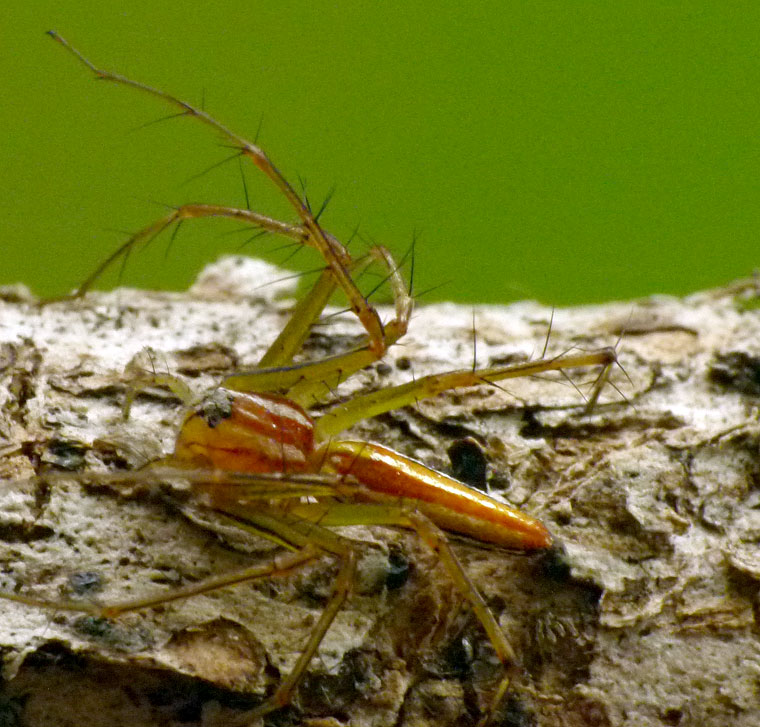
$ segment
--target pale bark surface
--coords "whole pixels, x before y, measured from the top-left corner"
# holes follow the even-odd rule
[[[523,381],[447,394],[360,425],[351,435],[380,441],[443,471],[451,471],[446,450],[457,438],[475,437],[488,455],[491,489],[546,522],[565,552],[553,557],[526,557],[461,543],[455,549],[516,649],[523,671],[512,691],[502,724],[547,727],[681,725],[754,727],[760,723],[760,459],[760,314],[755,280],[683,299],[663,298],[555,311],[548,353],[613,345],[624,330],[619,356],[629,379],[617,370],[612,378],[626,399],[610,387],[593,413],[584,414],[581,394],[564,381]],[[284,323],[289,303],[281,286],[261,287],[263,270],[252,263],[226,261],[206,270],[203,283],[185,295],[123,290],[41,307],[8,291],[0,303],[0,476],[0,555],[2,587],[54,598],[81,596],[113,601],[239,568],[271,547],[255,540],[233,544],[156,498],[128,497],[71,482],[48,489],[26,479],[48,466],[64,470],[134,468],[170,451],[183,412],[175,397],[139,396],[127,421],[120,416],[130,361],[152,361],[156,369],[182,375],[199,395],[235,369],[251,367]],[[0,601],[0,646],[4,664],[0,724],[12,726],[224,725],[291,666],[329,592],[336,566],[327,559],[286,579],[228,589],[107,622]],[[331,629],[300,693],[300,709],[269,719],[273,725],[470,725],[494,669],[484,637],[434,558],[413,534],[358,527],[349,533],[364,544],[356,592]],[[413,376],[472,366],[473,308],[437,304],[417,310],[409,334],[384,360],[337,391],[339,395],[408,381]],[[534,303],[474,309],[478,365],[507,363],[541,355],[552,311]],[[305,355],[315,359],[358,342],[361,331],[346,315],[312,337]],[[407,579],[388,577],[388,553],[411,564]],[[573,381],[581,387],[593,374],[574,372]]]

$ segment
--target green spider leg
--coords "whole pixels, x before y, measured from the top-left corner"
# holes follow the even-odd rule
[[[352,259],[346,248],[334,237],[322,229],[307,203],[303,200],[259,146],[246,140],[200,109],[165,92],[116,73],[100,69],[53,30],[49,34],[99,79],[139,90],[180,109],[182,114],[195,118],[218,132],[243,156],[247,157],[280,191],[300,217],[301,225],[289,225],[251,211],[216,205],[184,205],[166,217],[148,226],[129,239],[97,267],[74,294],[83,295],[110,265],[117,260],[125,258],[139,242],[148,241],[174,222],[198,217],[219,216],[238,219],[271,232],[297,239],[303,243],[316,249],[323,257],[337,284],[344,292],[352,309],[366,330],[369,338],[369,347],[382,356],[385,344],[385,333],[377,312],[368,303],[356,285],[349,271]]]
[[[352,478],[326,475],[250,475],[212,470],[189,470],[161,467],[129,473],[62,475],[51,474],[37,478],[48,485],[64,480],[113,488],[162,485],[168,481],[184,481],[194,486],[197,499],[228,524],[267,539],[286,548],[264,562],[180,587],[137,598],[105,604],[70,600],[52,600],[11,592],[0,592],[0,598],[30,606],[53,610],[84,613],[100,618],[114,618],[126,613],[157,607],[175,601],[266,578],[283,577],[326,554],[338,560],[339,568],[332,592],[300,655],[291,671],[265,701],[247,714],[247,718],[265,714],[288,704],[331,624],[351,593],[355,576],[358,550],[363,545],[333,532],[330,528],[351,525],[375,525],[412,529],[440,560],[455,586],[481,623],[505,670],[483,723],[492,715],[506,692],[517,664],[514,652],[484,600],[465,572],[442,530],[415,508],[415,504],[369,492]],[[350,502],[359,494],[377,502]]]

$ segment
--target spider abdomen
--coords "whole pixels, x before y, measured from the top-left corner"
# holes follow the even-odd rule
[[[322,458],[327,469],[355,478],[363,487],[369,502],[395,502],[412,509],[418,509],[443,529],[503,547],[530,551],[548,548],[552,541],[550,533],[540,521],[518,509],[467,486],[412,459],[379,444],[356,441],[335,441],[328,444]]]

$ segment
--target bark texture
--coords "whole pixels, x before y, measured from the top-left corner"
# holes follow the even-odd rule
[[[473,438],[487,455],[489,488],[544,521],[560,543],[551,554],[527,557],[462,543],[455,550],[519,654],[522,669],[500,717],[501,724],[544,727],[749,726],[760,724],[760,476],[758,406],[760,402],[760,286],[753,280],[681,299],[662,298],[554,311],[548,353],[613,345],[623,333],[614,383],[591,414],[584,414],[582,396],[565,379],[527,380],[451,393],[358,425],[350,435],[380,441],[439,469],[478,479],[479,453],[460,441]],[[271,548],[257,539],[226,538],[162,500],[68,482],[49,487],[29,478],[46,467],[71,471],[134,468],[170,451],[183,412],[175,396],[157,391],[138,397],[126,422],[120,412],[126,389],[140,366],[181,375],[198,395],[233,370],[251,367],[285,322],[291,293],[282,286],[261,287],[263,278],[282,275],[245,259],[228,258],[209,268],[186,295],[123,290],[40,307],[20,290],[5,290],[0,305],[0,560],[4,588],[51,598],[95,597],[107,603],[242,567]],[[0,648],[3,659],[0,725],[34,727],[76,725],[227,725],[289,670],[330,592],[337,567],[326,559],[287,578],[235,587],[109,621],[0,601]],[[434,557],[413,535],[380,528],[353,528],[361,557],[355,593],[330,630],[292,708],[267,718],[266,723],[364,727],[474,724],[497,669],[483,634]],[[376,365],[341,387],[338,396],[400,383],[430,373],[473,365],[473,308],[437,304],[417,310],[407,337]],[[553,311],[534,303],[474,309],[478,365],[507,364],[541,354]],[[347,315],[312,336],[304,356],[318,359],[360,341],[359,325]],[[470,456],[450,461],[446,450],[456,442]],[[582,390],[593,374],[574,371],[572,381]]]

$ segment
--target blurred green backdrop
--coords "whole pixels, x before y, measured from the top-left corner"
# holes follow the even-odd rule
[[[759,262],[760,200],[760,4],[756,2],[554,1],[461,3],[297,0],[194,3],[43,0],[5,10],[0,35],[3,101],[0,107],[3,247],[0,282],[25,281],[40,295],[67,292],[124,238],[119,231],[135,230],[164,213],[160,205],[196,201],[243,204],[238,164],[225,165],[187,184],[188,178],[229,154],[210,131],[183,118],[133,130],[168,113],[164,105],[130,90],[97,83],[43,32],[54,27],[97,63],[201,104],[243,136],[254,137],[261,122],[260,143],[292,182],[303,176],[317,205],[334,185],[337,191],[323,220],[329,230],[345,238],[358,224],[365,235],[402,253],[417,232],[417,288],[439,286],[426,298],[496,303],[527,296],[556,304],[626,298],[657,292],[684,293],[749,274]],[[241,238],[219,236],[231,226],[205,222],[186,224],[165,263],[162,246],[131,259],[123,282],[141,286],[183,287],[206,261],[237,247]],[[252,169],[248,176],[253,208],[291,219],[291,214]],[[289,265],[315,266],[305,254]],[[278,246],[270,239],[251,252]]]

